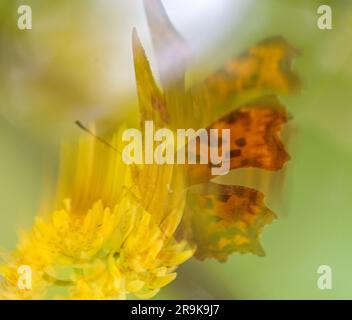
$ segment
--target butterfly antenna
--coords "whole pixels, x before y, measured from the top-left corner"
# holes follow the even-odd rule
[[[121,154],[121,152],[108,142],[99,136],[97,135],[81,123],[80,121],[76,120],[75,123],[78,127],[87,133],[91,135],[95,138],[100,142],[106,146],[112,149],[116,152],[120,154]]]

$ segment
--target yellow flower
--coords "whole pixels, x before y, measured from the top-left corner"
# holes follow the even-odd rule
[[[101,201],[97,201],[93,206],[85,215],[76,215],[71,213],[70,210],[64,209],[54,212],[49,222],[39,218],[38,217],[30,238],[30,246],[35,247],[42,252],[43,256],[48,258],[50,263],[56,263],[60,265],[72,265],[70,266],[80,265],[91,261],[94,257],[101,249],[115,227],[115,218],[113,212],[108,208],[104,208]],[[28,245],[21,251],[27,251]]]
[[[126,299],[130,293],[141,298],[148,298],[154,295],[163,287],[175,279],[177,266],[191,257],[195,251],[185,242],[177,242],[174,238],[174,234],[182,218],[185,200],[183,196],[170,194],[167,186],[173,183],[173,166],[154,168],[152,174],[147,167],[134,168],[124,165],[119,152],[121,138],[119,133],[110,141],[113,147],[109,148],[92,136],[88,136],[81,140],[77,148],[64,148],[62,166],[57,191],[57,198],[53,213],[48,216],[37,217],[32,229],[29,233],[22,232],[17,248],[0,270],[3,279],[0,283],[1,297],[5,299],[29,299],[35,297],[48,297],[45,290],[52,286],[59,285],[68,287],[67,293],[74,299]],[[33,278],[33,289],[24,291],[17,287],[19,276],[17,268],[24,264],[31,267]],[[143,195],[143,186],[155,180],[153,201]],[[170,207],[167,203],[175,204],[177,200],[178,205]],[[146,172],[150,174],[148,179]]]

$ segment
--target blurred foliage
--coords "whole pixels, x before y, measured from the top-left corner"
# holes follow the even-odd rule
[[[33,17],[33,29],[29,31],[22,31],[17,28],[17,9],[21,2],[5,0],[1,4],[1,15],[2,15],[0,40],[1,46],[1,74],[0,109],[1,115],[17,126],[24,127],[36,134],[41,134],[45,129],[45,136],[59,138],[54,132],[58,130],[62,134],[68,130],[72,130],[74,121],[78,118],[91,122],[113,113],[116,119],[118,115],[118,109],[127,104],[133,92],[133,88],[126,89],[122,80],[117,78],[117,83],[111,84],[111,71],[117,68],[111,65],[112,59],[116,60],[115,65],[120,66],[125,63],[125,57],[111,56],[120,49],[121,43],[118,39],[123,30],[118,28],[118,24],[112,25],[112,18],[119,18],[118,23],[123,23],[124,19],[122,12],[112,13],[106,12],[103,6],[98,6],[93,2],[81,1],[51,1],[45,2],[33,0],[25,2],[32,7]],[[111,43],[112,29],[117,43]],[[106,16],[106,24],[101,23]],[[131,77],[134,73],[130,69]]]

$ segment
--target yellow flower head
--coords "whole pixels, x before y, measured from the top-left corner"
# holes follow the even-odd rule
[[[118,134],[111,141],[112,148],[108,148],[92,136],[88,136],[81,140],[77,149],[64,149],[61,172],[58,186],[57,198],[62,200],[57,202],[57,208],[48,217],[38,217],[32,230],[28,233],[23,232],[17,249],[1,270],[4,278],[1,287],[3,298],[34,298],[36,293],[45,295],[45,289],[53,285],[60,285],[69,287],[68,293],[75,299],[117,299],[126,298],[130,292],[141,298],[148,298],[157,293],[159,289],[175,279],[177,266],[191,257],[195,251],[185,242],[177,242],[173,236],[182,217],[185,200],[179,197],[178,206],[169,211],[169,206],[164,205],[174,196],[167,191],[166,183],[172,184],[172,167],[160,167],[161,172],[155,171],[151,179],[158,177],[159,183],[154,186],[154,194],[158,195],[159,208],[154,200],[147,201],[148,197],[142,197],[142,179],[148,168],[137,168],[124,165],[119,152]],[[23,264],[30,266],[36,277],[31,280],[36,284],[24,293],[18,290],[17,283],[20,277],[16,269]],[[66,271],[63,279],[62,270]]]

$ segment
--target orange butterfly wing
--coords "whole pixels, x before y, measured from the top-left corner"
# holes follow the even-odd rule
[[[207,127],[212,122],[211,119],[215,119],[236,108],[252,100],[268,94],[287,93],[299,89],[301,84],[299,79],[292,70],[292,61],[298,51],[292,47],[281,37],[275,37],[263,41],[255,45],[239,57],[233,59],[218,71],[212,74],[201,83],[190,89],[190,94],[192,97],[194,110],[197,118],[196,122],[199,127]],[[200,117],[198,113],[202,113]]]
[[[265,225],[271,222],[276,218],[275,214],[264,205],[264,197],[262,193],[252,189],[239,186],[228,186],[212,183],[208,183],[191,188],[188,193],[186,212],[186,217],[188,225],[188,238],[198,247],[195,255],[198,259],[202,260],[206,258],[215,258],[221,261],[225,261],[229,255],[235,252],[244,253],[253,253],[261,256],[265,255],[264,251],[259,242],[259,238],[262,230]]]
[[[252,167],[270,170],[280,170],[289,158],[280,139],[280,131],[283,125],[287,122],[288,118],[287,114],[284,108],[274,96],[268,96],[252,102],[231,112],[211,125],[208,129],[219,129],[219,136],[221,139],[221,129],[230,129],[230,150],[228,150],[230,161],[230,169],[234,169],[248,167]],[[213,165],[209,164],[188,164],[186,167],[189,184],[194,184],[204,182],[212,178],[211,173],[211,169]],[[197,158],[201,158],[199,141],[198,140],[197,151]],[[222,146],[219,142],[218,149],[214,151],[220,155],[222,151]],[[209,145],[208,152],[208,160],[210,157],[211,145]]]

